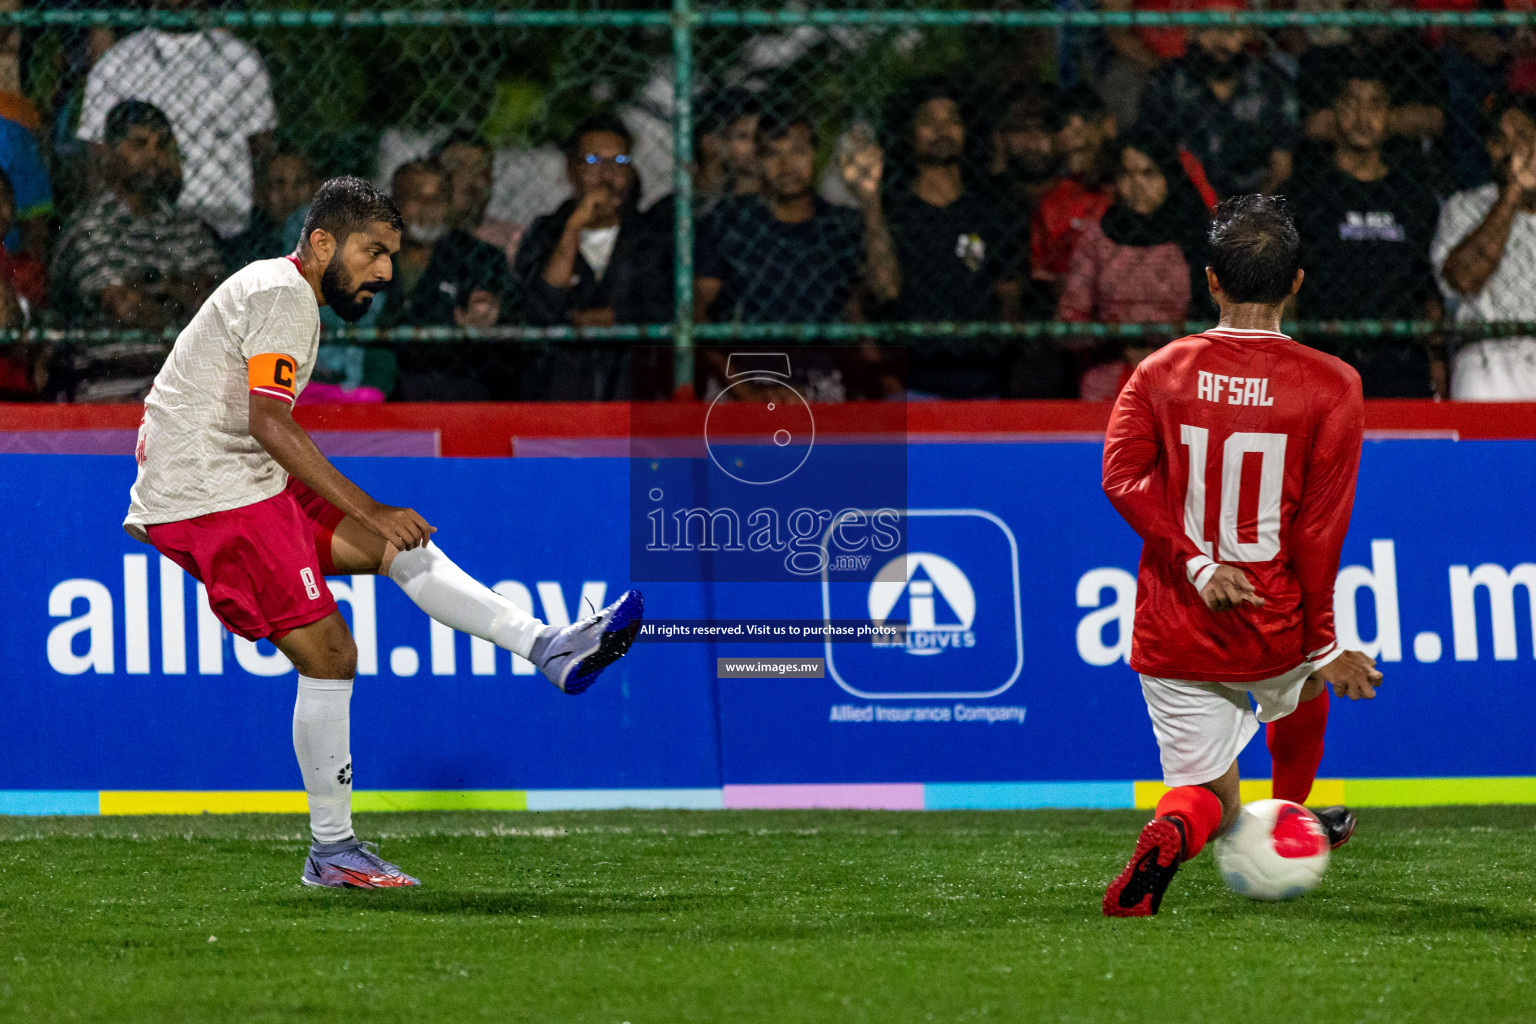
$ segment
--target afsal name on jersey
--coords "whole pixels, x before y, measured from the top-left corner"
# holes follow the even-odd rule
[[[1240,377],[1215,374],[1209,371],[1198,371],[1198,386],[1197,395],[1199,399],[1239,406],[1272,406],[1275,400],[1269,393],[1269,378]]]

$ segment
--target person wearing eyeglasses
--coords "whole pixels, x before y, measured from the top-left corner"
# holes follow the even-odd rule
[[[631,158],[631,135],[621,120],[611,116],[598,116],[583,122],[567,140],[567,173],[574,195],[553,212],[534,221],[520,246],[514,276],[520,288],[524,316],[533,325],[583,328],[666,323],[672,319],[671,233],[638,210],[639,179]],[[627,352],[612,344],[554,346],[526,377],[525,398],[605,400],[628,397]]]

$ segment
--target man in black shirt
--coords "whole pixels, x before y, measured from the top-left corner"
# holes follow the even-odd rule
[[[499,322],[509,282],[505,254],[500,250],[448,225],[452,180],[440,166],[426,161],[412,161],[395,170],[391,187],[404,223],[400,251],[394,259],[394,280],[384,297],[383,326],[453,326],[485,329]],[[420,401],[469,401],[493,397],[494,388],[488,382],[500,375],[503,361],[512,355],[504,346],[481,342],[422,342],[397,347],[401,399]]]
[[[880,159],[878,148],[869,147],[845,160],[844,175],[861,204],[859,210],[833,206],[814,194],[816,134],[808,119],[797,115],[785,116],[769,113],[761,117],[757,134],[765,193],[725,199],[699,224],[695,262],[696,314],[700,320],[803,323],[836,322],[849,316],[860,275],[879,301],[895,296],[899,274],[890,246],[879,189]]]
[[[763,194],[726,198],[699,223],[695,261],[695,318],[748,323],[828,323],[859,316],[863,292],[876,304],[892,300],[899,290],[900,275],[886,225],[880,187],[884,157],[868,137],[850,147],[841,159],[841,175],[860,205],[857,210],[831,205],[814,194],[816,135],[808,117],[771,112],[761,116],[758,127],[759,162],[763,183]],[[792,363],[799,389],[808,389],[813,400],[838,401],[847,393],[838,367],[826,353],[804,354]],[[728,361],[722,349],[703,352],[704,394],[722,382]]]
[[[1415,319],[1438,314],[1428,254],[1438,216],[1438,202],[1423,174],[1389,164],[1381,152],[1389,132],[1390,92],[1379,71],[1359,66],[1344,74],[1332,106],[1337,135],[1330,161],[1303,169],[1294,192],[1294,209],[1310,283],[1298,299],[1298,314],[1305,319]],[[1360,372],[1367,397],[1430,397],[1432,393],[1430,354],[1420,342],[1406,338],[1383,337],[1356,343],[1342,338],[1334,349]]]
[[[902,133],[895,145],[897,178],[889,192],[887,216],[897,259],[903,272],[898,293],[885,309],[889,320],[926,322],[1019,320],[1020,316],[1024,226],[1015,213],[980,190],[987,185],[974,177],[968,182],[964,167],[968,136],[960,90],[944,83],[930,83],[914,92],[900,122]],[[907,359],[907,390],[950,398],[1000,397],[1005,381],[1001,359],[973,343],[932,339],[922,339],[910,347]]]
[[[395,260],[395,280],[388,291],[384,316],[389,325],[490,327],[497,323],[508,284],[505,256],[499,250],[448,224],[448,214],[451,198],[451,181],[443,169],[425,160],[403,164],[393,175],[392,190],[404,222],[401,249]]]
[[[1222,197],[1254,192],[1273,193],[1290,177],[1299,128],[1299,109],[1295,91],[1271,63],[1248,52],[1253,33],[1245,26],[1206,26],[1193,31],[1187,56],[1160,67],[1142,94],[1137,123],[1168,132],[1201,163],[1214,190]]]
[[[567,171],[574,195],[553,212],[534,221],[520,245],[516,273],[529,322],[543,326],[607,327],[622,324],[669,323],[673,316],[670,223],[654,230],[650,219],[638,211],[639,183],[631,161],[631,134],[618,118],[598,117],[583,123],[567,141]]]
[[[1394,137],[1418,144],[1421,139],[1441,137],[1445,128],[1447,99],[1445,78],[1433,51],[1424,44],[1421,33],[1410,30],[1395,32],[1380,25],[1353,30],[1345,43],[1311,48],[1300,56],[1295,79],[1303,127],[1307,138],[1329,142],[1337,137],[1332,105],[1346,79],[1360,67],[1369,67],[1385,81],[1391,83],[1392,105],[1387,118],[1388,148]]]
[[[515,275],[527,322],[538,326],[609,327],[619,325],[668,323],[673,319],[674,297],[672,225],[638,211],[639,182],[631,160],[631,137],[628,128],[617,117],[599,116],[580,124],[566,142],[567,172],[574,194],[555,211],[534,221],[518,248]],[[650,377],[638,391],[631,389],[629,350],[611,342],[581,342],[553,346],[538,358],[520,390],[521,397],[562,400],[611,400],[655,397]]]
[[[292,250],[294,242],[284,234],[289,216],[308,203],[319,185],[307,160],[296,152],[281,151],[268,157],[259,172],[259,184],[255,192],[251,217],[245,230],[219,242],[226,268],[232,273],[257,260],[271,258]]]

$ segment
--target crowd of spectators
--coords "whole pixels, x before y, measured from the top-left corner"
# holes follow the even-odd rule
[[[1422,320],[1465,327],[1536,319],[1536,48],[1527,29],[1257,31],[1253,28],[1107,28],[1055,66],[985,83],[960,74],[906,82],[875,117],[840,121],[757,82],[703,91],[695,103],[693,314],[698,323],[927,323],[895,348],[858,343],[802,360],[799,383],[814,398],[1113,398],[1139,360],[1172,335],[1149,331],[1129,342],[1001,335],[955,338],[948,322],[1183,323],[1210,319],[1203,246],[1209,212],[1221,197],[1248,192],[1285,193],[1298,222],[1308,276],[1294,311],[1300,320]],[[293,250],[325,156],[297,125],[281,125],[263,53],[225,30],[79,31],[58,54],[57,87],[46,110],[27,96],[19,31],[0,31],[0,329],[42,324],[103,329],[101,344],[0,346],[0,398],[114,402],[142,398],[165,350],[161,332],[184,323],[225,273]],[[670,395],[671,358],[640,359],[595,329],[673,322],[675,200],[640,201],[664,182],[637,164],[633,123],[613,112],[584,119],[564,140],[564,180],[533,182],[552,196],[531,224],[495,212],[497,150],[475,128],[446,126],[403,164],[350,169],[387,179],[405,224],[392,284],[358,326],[444,328],[437,336],[389,344],[340,339],[323,344],[313,392],[326,400],[614,399]],[[1358,367],[1368,396],[1536,400],[1536,339],[1456,332],[1362,337],[1321,332],[1303,338]],[[505,325],[576,328],[578,341],[536,346],[476,341],[474,331]],[[1230,9],[1240,0],[1102,0],[1105,10]],[[695,389],[706,396],[724,387],[724,352],[703,347]]]

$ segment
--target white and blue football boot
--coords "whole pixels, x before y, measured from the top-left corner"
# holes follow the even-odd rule
[[[546,627],[542,636],[535,641],[530,660],[555,685],[565,693],[574,695],[584,692],[605,668],[627,653],[639,629],[643,613],[643,600],[639,591],[628,590],[616,601],[593,615],[563,628]]]

